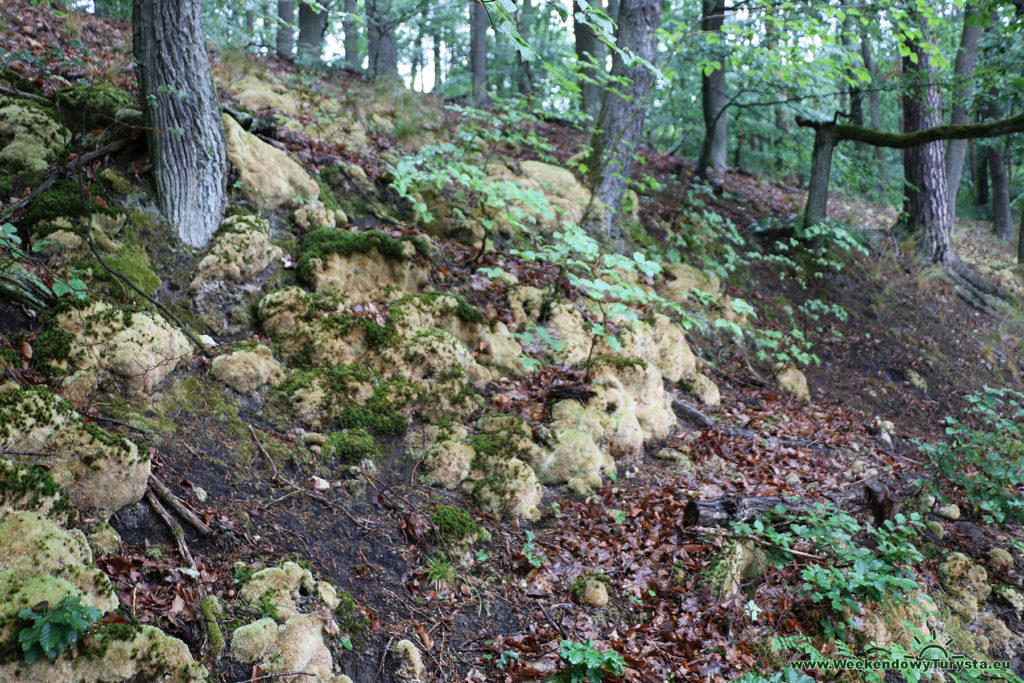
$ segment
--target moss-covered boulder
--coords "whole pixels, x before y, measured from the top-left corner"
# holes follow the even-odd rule
[[[72,86],[59,90],[56,94],[61,104],[61,113],[67,125],[75,129],[84,130],[107,127],[117,122],[117,112],[127,108],[138,108],[138,101],[128,92],[108,83]]]
[[[310,571],[290,560],[276,567],[269,567],[255,572],[242,588],[239,596],[253,606],[262,610],[276,620],[280,622],[300,613],[300,606],[309,604],[316,587],[316,582]]]
[[[963,553],[954,552],[948,554],[938,566],[939,579],[945,591],[939,598],[948,605],[951,610],[960,617],[965,624],[972,622],[979,614],[979,606],[984,604],[992,590],[989,583],[986,570]]]
[[[60,488],[48,470],[42,467],[29,465],[0,458],[0,515],[17,510],[35,512],[60,520],[66,518],[70,510],[66,495]]]
[[[775,379],[779,388],[783,391],[802,400],[810,400],[810,393],[806,377],[794,364],[789,363],[776,374]]]
[[[67,364],[69,368],[94,373],[100,385],[113,381],[122,384],[130,394],[146,396],[153,393],[159,383],[182,362],[187,362],[193,350],[191,344],[182,332],[154,314],[143,312],[129,312],[102,301],[95,301],[81,309],[71,309],[59,315],[56,320],[58,326],[73,337],[70,354]]]
[[[273,274],[273,265],[277,263],[283,254],[282,250],[270,241],[270,228],[267,220],[251,214],[240,214],[229,217],[222,222],[207,254],[200,262],[190,288],[194,308],[214,330],[222,334],[236,333],[248,320],[249,308],[261,286]]]
[[[29,667],[19,659],[0,666],[0,679],[25,683],[51,683],[55,681],[70,683],[129,683],[135,681],[161,681],[165,683],[205,683],[209,681],[209,672],[199,663],[194,661],[186,644],[152,626],[145,625],[135,629],[121,625],[112,625],[88,634],[76,648],[52,661],[42,660]]]
[[[261,210],[275,210],[298,198],[305,200],[316,200],[319,196],[319,187],[314,179],[284,151],[268,144],[243,129],[232,117],[224,113],[223,118],[227,156],[230,162],[237,170],[239,175],[239,188],[243,196]]]
[[[42,389],[8,391],[0,394],[0,449],[40,453],[39,464],[46,465],[54,482],[67,493],[71,503],[83,513],[105,519],[122,507],[138,501],[144,495],[150,471],[150,459],[141,453],[132,441],[124,437],[111,434],[91,423],[85,423],[68,402]]]
[[[603,221],[605,209],[601,201],[593,196],[589,189],[583,186],[570,170],[535,160],[528,160],[520,163],[515,168],[501,164],[489,164],[486,172],[494,179],[517,183],[522,189],[540,191],[549,206],[546,212],[525,204],[515,207],[536,220],[536,229],[542,233],[552,233],[566,221],[579,225],[587,221]]]
[[[306,235],[301,244],[298,266],[299,275],[318,292],[334,294],[342,301],[349,304],[379,298],[387,289],[394,288],[406,292],[420,292],[427,288],[429,281],[429,266],[422,257],[425,247],[422,242],[394,237],[375,231],[362,232],[333,228],[316,228]]]
[[[273,351],[265,345],[258,345],[251,350],[238,351],[214,358],[210,366],[210,375],[240,394],[250,394],[267,385],[275,386],[283,380],[285,375],[283,367],[273,356]]]
[[[293,93],[281,82],[268,75],[261,77],[250,74],[232,83],[229,87],[230,91],[241,104],[250,112],[257,113],[273,110],[292,118],[298,117],[299,111],[299,104]]]
[[[42,171],[54,164],[70,140],[70,132],[43,108],[31,103],[10,98],[0,97],[0,164],[6,169],[29,171]]]

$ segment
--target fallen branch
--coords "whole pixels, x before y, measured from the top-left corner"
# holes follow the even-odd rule
[[[149,486],[163,502],[173,509],[180,516],[191,524],[201,535],[208,536],[213,534],[213,529],[200,519],[193,511],[188,508],[175,496],[168,489],[155,474],[151,474],[149,480]]]
[[[815,440],[801,437],[790,437],[769,435],[752,430],[724,424],[714,420],[696,408],[676,398],[672,403],[673,412],[691,426],[702,429],[714,429],[728,436],[738,436],[755,440],[776,439],[781,445],[792,448],[806,448],[827,454],[835,451],[832,447],[819,443]]]
[[[25,99],[47,105],[49,105],[50,101],[44,97],[37,95],[12,88],[0,86],[0,95],[3,95]]]
[[[163,506],[154,494],[152,488],[147,488],[146,495],[146,500],[163,520],[169,529],[174,538],[183,561],[190,570],[198,572],[196,564],[187,544],[182,527],[178,523]],[[197,581],[202,598],[205,597],[205,590],[200,582]]]

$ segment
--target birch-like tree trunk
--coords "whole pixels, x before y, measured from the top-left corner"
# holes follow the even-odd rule
[[[278,56],[284,59],[289,59],[293,56],[295,39],[295,4],[294,0],[278,0],[278,21],[276,39],[276,52]]]
[[[979,10],[977,4],[972,3],[965,6],[962,32],[954,66],[954,90],[952,98],[951,124],[965,124],[969,122],[967,103],[972,91],[972,79],[978,53],[978,46],[983,27],[979,19]],[[948,143],[946,154],[949,206],[950,215],[955,219],[958,192],[968,145],[968,140],[953,140]]]

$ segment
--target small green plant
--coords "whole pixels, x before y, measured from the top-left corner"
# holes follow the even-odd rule
[[[500,655],[496,665],[499,670],[505,671],[513,661],[519,661],[520,657],[519,653],[513,650],[505,650]]]
[[[939,495],[938,483],[945,480],[962,491],[965,500],[982,513],[987,521],[1001,524],[1024,521],[1024,450],[1024,394],[1010,389],[997,389],[986,387],[983,391],[965,397],[968,403],[967,415],[975,427],[950,416],[946,418],[947,441],[934,444],[916,443],[937,478],[927,484]]]
[[[428,559],[425,569],[428,581],[438,590],[446,589],[451,587],[456,582],[457,574],[450,560],[442,554],[436,554]]]
[[[603,652],[598,650],[594,642],[589,639],[583,643],[570,640],[561,641],[560,657],[566,668],[551,679],[560,683],[601,683],[606,675],[617,676],[623,676],[625,669],[625,661],[619,653],[611,649]]]
[[[534,532],[527,530],[526,533],[527,540],[523,548],[523,554],[531,566],[539,569],[547,559],[545,556],[537,551],[536,542],[536,536]]]
[[[18,613],[18,618],[31,623],[19,631],[18,638],[25,662],[30,666],[44,656],[52,661],[70,645],[77,642],[80,636],[102,617],[101,611],[93,606],[82,605],[78,596],[65,596],[52,610],[45,602],[30,608],[23,608]]]

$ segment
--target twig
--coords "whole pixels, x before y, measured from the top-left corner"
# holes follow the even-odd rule
[[[194,512],[189,509],[175,496],[166,487],[155,474],[151,474],[149,480],[149,484],[159,498],[187,521],[203,535],[206,536],[213,534],[213,529],[200,519]]]
[[[302,671],[292,671],[290,672],[267,674],[256,677],[249,678],[238,681],[235,683],[253,683],[257,681],[286,677],[284,676],[306,676],[315,677],[315,674]]]
[[[50,101],[46,98],[38,95],[11,88],[0,86],[0,94],[8,96],[26,99],[44,104],[49,105]]]
[[[392,642],[393,642],[395,637],[391,636],[384,650],[378,670],[374,678],[374,682],[376,682],[382,673],[387,656],[389,654]]]
[[[185,539],[183,529],[163,506],[154,494],[152,488],[147,488],[146,495],[146,500],[163,520],[171,532],[175,540],[182,559],[191,570],[197,571],[196,564]],[[205,597],[205,590],[198,580],[201,597]]]

